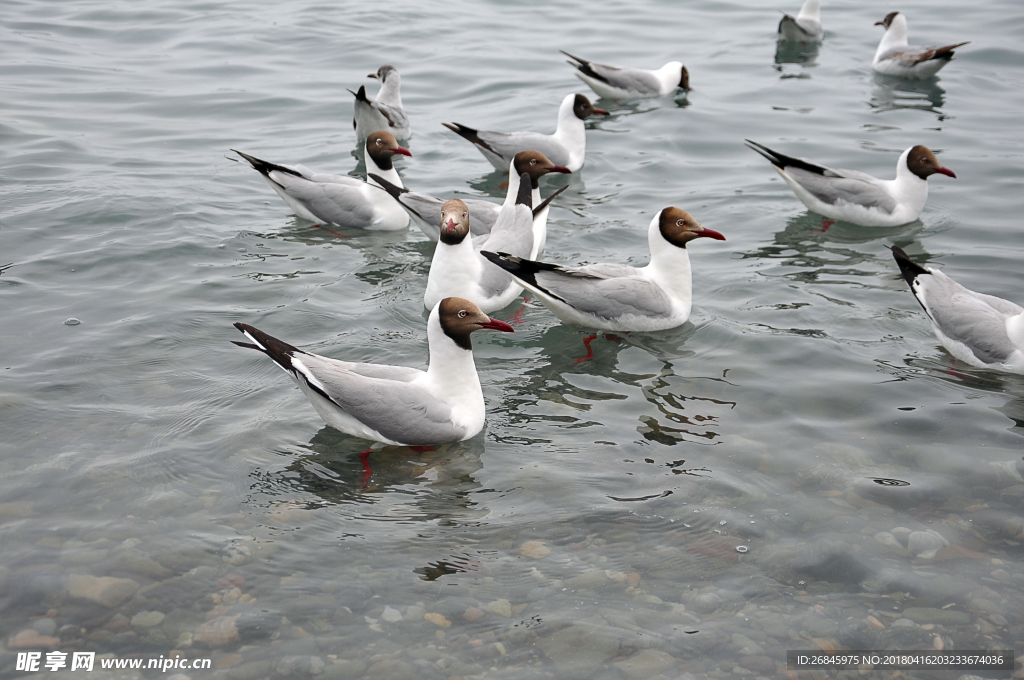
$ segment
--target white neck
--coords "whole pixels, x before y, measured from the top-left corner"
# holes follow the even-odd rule
[[[819,22],[820,24],[820,0],[805,0],[805,1],[798,15],[797,19],[807,19]]]
[[[894,47],[904,47],[908,45],[908,27],[906,19],[901,13],[896,15],[887,29],[880,42],[875,55],[876,60],[883,53]]]
[[[391,71],[387,76],[377,95],[377,100],[389,104],[395,105],[401,108],[402,104],[400,90],[401,79],[396,71]]]
[[[518,197],[520,181],[520,175],[516,172],[514,158],[510,163],[509,168],[508,183],[506,196],[503,203],[503,207],[514,205]]]
[[[901,155],[897,163],[896,178],[888,183],[890,194],[900,203],[904,204],[917,215],[922,211],[927,200],[928,192],[928,182],[913,173],[908,166],[907,161],[911,149],[907,148]]]
[[[485,416],[482,392],[472,352],[461,348],[445,334],[440,324],[438,306],[434,305],[428,319],[427,328],[429,351],[429,362],[427,372],[428,389],[437,397],[451,405],[456,416],[460,414],[474,423],[463,422],[459,423],[470,427],[477,421],[482,425]]]
[[[367,172],[367,182],[377,187],[382,188],[376,181],[369,177],[370,172],[376,174],[398,187],[404,188],[401,178],[393,164],[390,170],[382,170],[376,163],[366,147],[364,147],[364,155]]]
[[[678,87],[681,77],[682,62],[672,61],[655,71],[653,73],[660,83],[667,86]]]
[[[665,240],[660,231],[661,210],[654,217],[649,227],[648,237],[651,254],[650,263],[642,269],[646,277],[657,283],[674,298],[675,304],[680,305],[688,317],[692,301],[692,288],[691,267],[687,250],[674,245]]]
[[[458,244],[446,244],[438,239],[429,270],[424,297],[424,307],[432,308],[445,297],[456,295],[473,299],[478,298],[479,281],[484,262],[473,246],[471,233]]]
[[[585,122],[576,116],[573,109],[576,95],[571,93],[565,97],[559,109],[557,127],[553,136],[558,141],[570,148],[585,146]]]

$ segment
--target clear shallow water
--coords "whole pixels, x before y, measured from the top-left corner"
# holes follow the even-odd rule
[[[1024,379],[959,367],[939,347],[885,247],[893,242],[974,289],[1020,301],[1024,293],[1018,262],[1024,14],[1014,3],[905,5],[914,43],[972,41],[934,81],[913,84],[874,77],[869,68],[884,7],[825,7],[826,41],[815,56],[776,54],[774,5],[640,3],[631,8],[505,4],[395,5],[391,22],[378,8],[321,4],[265,6],[221,2],[130,5],[12,3],[2,19],[0,271],[0,400],[1,672],[11,675],[28,628],[42,636],[39,649],[145,656],[211,656],[218,668],[193,677],[658,677],[775,675],[790,648],[1024,648],[1022,586]],[[645,227],[658,208],[678,204],[730,240],[693,245],[695,308],[691,323],[675,331],[594,340],[594,360],[576,364],[586,332],[560,324],[535,302],[527,305],[515,335],[476,337],[476,355],[490,416],[484,435],[428,453],[392,448],[373,454],[368,481],[358,456],[366,443],[327,429],[289,381],[263,358],[230,345],[239,319],[331,357],[423,366],[426,356],[421,299],[432,246],[418,231],[336,236],[295,218],[252,170],[226,159],[229,147],[330,172],[361,171],[350,126],[350,94],[382,62],[400,69],[415,156],[400,163],[406,186],[443,195],[501,195],[499,174],[439,122],[551,131],[560,98],[582,89],[558,49],[601,61],[655,66],[677,57],[690,68],[694,91],[673,101],[608,104],[614,115],[589,124],[587,163],[551,212],[547,260],[646,262]],[[934,178],[922,221],[894,229],[820,228],[763,160],[742,146],[745,136],[788,153],[890,177],[899,151],[918,142],[932,147],[960,179]],[[80,576],[115,577],[124,599],[95,602]]]

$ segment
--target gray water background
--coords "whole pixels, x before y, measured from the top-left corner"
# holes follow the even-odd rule
[[[16,677],[15,656],[34,631],[42,649],[134,656],[212,657],[219,668],[189,677],[652,678],[772,676],[784,667],[787,648],[1024,648],[1023,379],[959,366],[941,349],[886,249],[892,242],[976,290],[1024,302],[1020,236],[1024,14],[1018,2],[902,4],[918,45],[972,41],[935,80],[908,82],[873,76],[869,63],[890,5],[824,3],[825,44],[810,54],[776,53],[774,29],[783,5],[762,2],[470,3],[10,2],[0,16],[0,596],[0,674]],[[676,204],[729,239],[692,244],[695,312],[679,330],[594,340],[594,360],[577,363],[587,331],[561,324],[533,300],[513,335],[477,333],[474,348],[489,412],[482,435],[429,453],[391,447],[373,454],[368,482],[358,456],[367,443],[326,428],[293,384],[265,358],[230,345],[242,320],[306,349],[349,360],[425,366],[423,288],[433,246],[420,232],[330,234],[296,218],[251,168],[227,159],[229,148],[329,172],[360,174],[348,92],[385,62],[400,70],[414,157],[398,161],[406,186],[444,196],[502,196],[501,174],[439,123],[550,132],[563,95],[585,92],[557,49],[606,62],[652,67],[677,58],[690,68],[693,91],[670,101],[601,102],[613,115],[589,123],[586,167],[545,187],[570,184],[551,212],[546,260],[647,262],[646,226],[657,209]],[[935,176],[922,220],[899,228],[821,227],[744,137],[794,155],[891,178],[900,151],[927,144],[959,179]],[[124,598],[82,593],[82,575],[113,578]]]

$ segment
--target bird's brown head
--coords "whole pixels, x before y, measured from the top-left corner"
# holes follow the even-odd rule
[[[532,150],[528,150],[517,153],[514,158],[514,166],[517,174],[521,175],[525,173],[530,176],[532,188],[537,188],[540,177],[553,172],[571,174],[570,170],[563,166],[556,165],[541,152]]]
[[[576,94],[573,107],[573,111],[576,117],[583,120],[592,115],[608,115],[608,111],[593,106],[587,97],[581,94]]]
[[[955,173],[947,168],[943,167],[933,152],[928,148],[922,145],[912,147],[907,157],[907,167],[918,177],[925,180],[931,175],[937,173],[956,178]]]
[[[678,247],[685,248],[688,242],[700,237],[706,237],[718,240],[727,240],[721,233],[704,227],[686,211],[675,207],[667,207],[661,211],[659,226],[660,233],[665,240]]]
[[[454,341],[456,345],[466,350],[471,350],[472,346],[470,336],[472,332],[481,329],[488,329],[506,332],[514,332],[513,328],[506,323],[489,317],[474,303],[466,299],[455,297],[450,297],[442,300],[438,305],[438,317],[443,332]]]
[[[462,242],[470,232],[468,206],[462,201],[458,199],[447,200],[442,206],[441,211],[440,233],[439,237],[441,242],[450,245],[456,245]]]

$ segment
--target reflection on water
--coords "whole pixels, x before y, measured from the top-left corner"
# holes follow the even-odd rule
[[[915,109],[932,112],[938,115],[938,120],[945,120],[947,116],[940,110],[945,103],[945,90],[939,86],[939,79],[935,76],[926,79],[902,78],[877,74],[873,75],[873,84],[872,97],[868,105],[876,112],[882,112],[903,109]]]
[[[805,67],[813,67],[817,65],[816,61],[821,47],[821,43],[801,43],[785,41],[778,41],[775,56],[776,71],[784,72],[782,78],[809,77],[809,74],[785,74],[782,64],[799,64]]]

